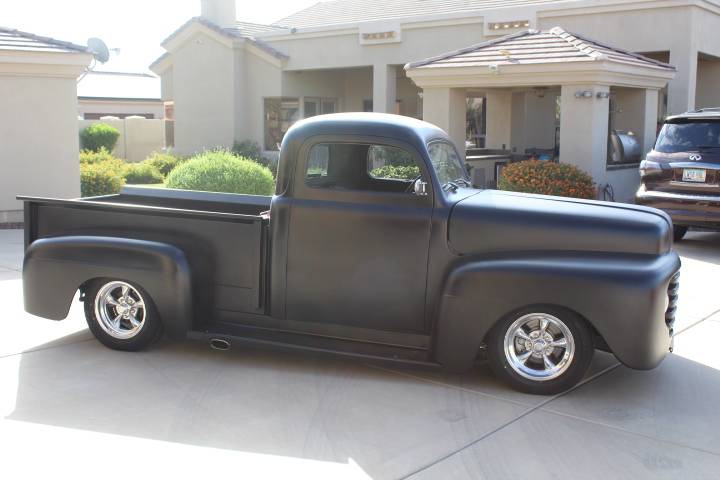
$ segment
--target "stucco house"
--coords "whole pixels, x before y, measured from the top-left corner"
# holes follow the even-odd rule
[[[637,155],[617,155],[611,134],[616,133],[640,151],[649,150],[657,124],[665,115],[720,104],[720,1],[716,0],[415,0],[327,0],[265,26],[239,21],[234,0],[202,0],[202,16],[189,20],[162,43],[167,52],[150,67],[161,77],[162,99],[174,107],[176,151],[187,153],[249,139],[259,142],[269,155],[276,151],[285,131],[296,120],[317,114],[341,111],[371,111],[397,113],[430,120],[449,131],[460,147],[468,146],[467,156],[484,169],[501,158],[516,158],[541,152],[562,162],[575,163],[593,175],[600,188],[618,200],[629,200],[637,184]],[[491,185],[494,173],[490,167],[485,177]]]
[[[161,97],[159,77],[146,72],[132,72],[112,70],[104,67],[88,71],[78,83],[78,98],[79,116],[87,120],[98,119],[105,116],[112,116],[120,118],[131,116],[139,116],[149,119],[159,119],[165,117],[165,110]]]
[[[79,197],[80,191],[78,153],[79,149],[76,80],[90,64],[93,55],[85,47],[12,29],[0,28],[0,163],[2,170],[0,177],[0,225],[23,222],[22,203],[14,199],[18,194],[65,198]]]

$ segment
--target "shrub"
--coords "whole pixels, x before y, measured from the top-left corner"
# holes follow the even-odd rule
[[[81,164],[92,164],[109,161],[120,161],[113,156],[105,147],[101,147],[98,151],[84,150],[80,152],[79,159]]]
[[[594,183],[590,176],[576,167],[568,164],[563,164],[546,161],[529,160],[510,164],[503,169],[498,184],[499,190],[505,190],[577,198],[596,199],[596,191]]]
[[[123,174],[126,182],[130,184],[154,184],[163,183],[164,177],[158,168],[149,163],[140,162],[142,163],[127,164],[125,165]]]
[[[250,160],[239,157],[228,151],[218,150],[201,153],[183,163],[170,172],[166,180],[166,187],[173,188],[234,193],[240,193],[262,195],[271,195],[274,188],[274,180],[270,170]]]
[[[125,182],[122,175],[117,168],[117,164],[113,162],[101,162],[97,163],[84,163],[80,165],[81,183],[81,193],[82,197],[87,197],[114,194],[119,192]]]
[[[81,149],[97,152],[104,147],[108,152],[112,152],[117,142],[119,135],[119,131],[110,125],[102,123],[97,123],[89,126],[80,132]]]
[[[156,168],[164,176],[166,176],[184,160],[181,158],[168,153],[155,152],[149,156],[142,162],[150,165]]]
[[[234,141],[232,153],[239,157],[246,158],[270,169],[274,177],[277,175],[277,160],[266,157],[262,155],[262,151],[259,145],[255,142],[251,140],[245,140],[241,142]]]
[[[394,179],[411,180],[417,178],[420,174],[420,168],[416,165],[401,166],[385,165],[385,166],[374,169],[370,172],[372,176],[378,178],[387,178]]]

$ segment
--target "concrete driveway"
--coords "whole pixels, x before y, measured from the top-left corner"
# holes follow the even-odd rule
[[[79,303],[74,303],[68,319],[60,323],[33,317],[23,312],[21,286],[22,232],[0,230],[0,300],[3,328],[0,338],[0,473],[5,478],[36,478],[41,475],[116,478],[124,477],[149,478],[229,476],[233,478],[371,478],[375,479],[552,478],[698,478],[717,479],[720,475],[720,353],[720,297],[715,284],[720,275],[720,233],[692,233],[677,247],[684,259],[675,352],[655,371],[636,372],[619,365],[611,355],[597,353],[586,381],[571,391],[551,398],[517,394],[496,381],[485,367],[461,376],[323,357],[252,350],[212,351],[206,344],[162,342],[144,353],[120,353],[103,348],[87,331]]]

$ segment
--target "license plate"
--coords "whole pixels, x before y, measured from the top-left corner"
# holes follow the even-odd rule
[[[682,180],[688,182],[706,182],[706,170],[702,169],[684,169],[683,172]]]

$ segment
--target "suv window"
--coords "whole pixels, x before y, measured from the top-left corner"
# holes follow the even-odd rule
[[[358,190],[403,193],[408,192],[415,179],[420,176],[421,169],[412,153],[404,149],[392,146],[367,144],[343,143],[321,143],[313,146],[308,153],[306,172],[306,184],[312,187],[345,190]]]
[[[720,148],[720,121],[704,120],[688,120],[688,121],[668,123],[664,125],[659,135],[656,143],[655,150],[662,153],[675,153],[689,151],[696,151],[702,148]]]

